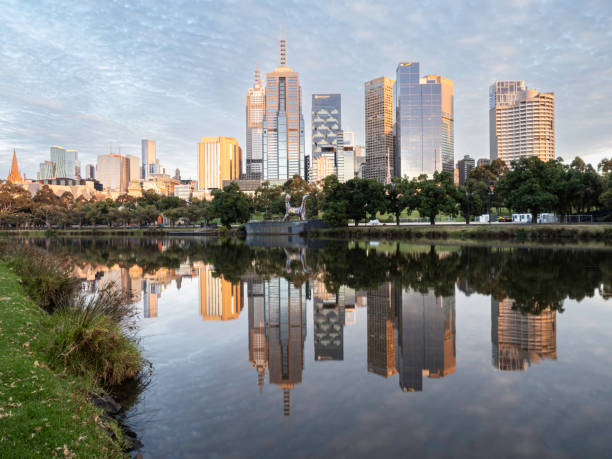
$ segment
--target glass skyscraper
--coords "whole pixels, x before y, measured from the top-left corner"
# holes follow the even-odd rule
[[[417,177],[422,174],[433,175],[434,171],[447,171],[452,174],[454,170],[454,101],[452,80],[436,75],[420,76],[419,63],[399,63],[396,72],[396,82],[394,87],[395,123],[395,176]]]
[[[312,94],[312,162],[313,166],[310,180],[315,181],[325,178],[317,175],[317,169],[314,165],[319,162],[329,162],[329,158],[333,159],[333,170],[329,173],[337,175],[338,163],[342,149],[341,120],[341,94]]]
[[[299,84],[299,75],[286,65],[286,40],[280,40],[280,66],[275,68],[274,72],[268,73],[266,79],[266,96],[264,120],[263,149],[263,180],[282,181],[290,179],[295,175],[304,176],[304,134],[301,101],[301,88]]]
[[[50,150],[50,159],[55,165],[55,178],[63,178],[78,179],[80,176],[80,162],[78,159],[78,154],[76,150],[67,149],[57,146],[53,146]]]
[[[265,109],[265,89],[262,85],[259,67],[258,65],[254,75],[254,84],[252,88],[249,88],[246,98],[246,170],[246,179],[251,180],[261,180],[263,169],[263,124]]]
[[[394,161],[393,106],[393,95],[394,81],[384,76],[364,83],[365,109],[365,130],[366,152],[365,178],[377,180],[381,183],[390,183],[395,170]]]

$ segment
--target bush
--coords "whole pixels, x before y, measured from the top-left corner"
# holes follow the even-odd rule
[[[133,315],[132,309],[126,303],[121,293],[112,288],[107,288],[93,296],[78,295],[72,304],[63,306],[55,311],[50,317],[53,338],[48,347],[49,360],[59,367],[63,367],[74,373],[90,378],[97,384],[104,386],[112,386],[137,377],[146,363],[129,332]]]
[[[27,294],[44,309],[49,312],[70,301],[80,288],[80,281],[73,277],[70,265],[65,261],[52,256],[40,249],[33,247],[12,247],[4,243],[0,248],[0,252],[21,279]]]

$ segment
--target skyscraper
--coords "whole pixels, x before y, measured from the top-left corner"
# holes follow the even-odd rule
[[[78,159],[78,154],[76,150],[66,149],[59,146],[53,146],[50,150],[50,162],[46,161],[40,165],[40,179],[65,178],[76,179],[80,178],[80,162]],[[52,165],[47,163],[52,163]]]
[[[423,375],[432,378],[440,378],[453,373],[456,369],[455,326],[455,295],[447,297],[436,296],[433,290],[423,293],[411,290],[404,290],[399,293],[398,317],[399,367],[399,384],[403,391],[423,391]]]
[[[397,291],[392,282],[386,282],[378,287],[367,291],[367,353],[368,371],[387,378],[397,373],[396,360],[396,350],[394,320],[396,311]]]
[[[458,176],[459,181],[459,185],[464,185],[468,178],[470,173],[475,167],[475,160],[468,155],[465,155],[463,159],[462,159],[457,162],[457,166],[459,177]]]
[[[142,179],[147,179],[150,173],[151,166],[157,164],[156,151],[156,145],[155,140],[142,139],[141,144],[142,173],[141,176]]]
[[[513,308],[515,302],[510,299],[498,301],[491,297],[491,306],[492,362],[493,366],[504,371],[526,370],[533,363],[539,363],[541,359],[556,359],[556,312],[547,308],[539,314],[527,314]]]
[[[312,94],[312,101],[312,173],[310,179],[314,181],[322,180],[326,176],[321,176],[317,173],[323,170],[314,166],[322,157],[332,158],[334,167],[333,171],[326,171],[327,175],[333,174],[338,175],[337,171],[340,153],[342,152],[341,119],[341,94]],[[328,162],[323,159],[322,162]]]
[[[199,189],[207,190],[214,189],[221,189],[224,180],[239,180],[241,171],[241,150],[236,139],[228,137],[202,137],[198,147],[198,185]]]
[[[419,62],[399,63],[396,72],[396,82],[394,90],[396,117],[396,131],[395,176],[417,177],[422,174],[433,175],[434,171],[446,171],[452,174],[454,170],[454,101],[452,80],[436,75],[420,77]]]
[[[555,158],[555,138],[554,93],[544,93],[527,88],[524,81],[497,81],[490,86],[489,95],[490,160],[501,159],[509,166],[511,161],[528,156],[534,156],[540,158],[544,162]]]
[[[95,171],[95,166],[92,164],[86,164],[85,169],[85,179],[88,179],[95,180],[96,176]],[[140,169],[141,168],[136,169],[139,171]]]
[[[200,310],[203,320],[232,320],[238,318],[244,306],[242,284],[239,282],[234,284],[225,279],[222,275],[218,276],[214,275],[214,266],[207,264],[199,267],[199,290]]]
[[[249,88],[246,98],[246,167],[245,171],[247,180],[261,180],[263,171],[263,125],[265,109],[265,89],[262,84],[261,79],[261,75],[258,64],[254,76],[254,84],[252,88]]]
[[[365,121],[366,155],[365,178],[377,180],[382,183],[389,183],[393,177],[395,168],[394,163],[393,105],[393,90],[394,80],[385,77],[381,77],[365,83]]]
[[[299,75],[286,65],[286,40],[280,40],[280,65],[272,73],[268,73],[266,78],[264,127],[263,152],[263,180],[282,181],[290,179],[295,175],[304,176],[304,124],[301,103],[301,88],[299,84]]]
[[[99,155],[97,159],[97,171],[98,181],[103,185],[105,190],[110,191],[123,193],[127,192],[130,180],[130,162],[128,158],[122,155],[115,154],[111,153],[103,155]]]

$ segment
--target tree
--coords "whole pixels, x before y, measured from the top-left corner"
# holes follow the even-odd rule
[[[435,171],[431,180],[427,175],[421,175],[414,183],[416,190],[416,207],[421,217],[429,218],[430,224],[434,226],[436,215],[443,213],[453,216],[457,214],[456,191],[453,181],[452,175],[448,172],[441,172]]]
[[[611,173],[612,171],[612,157],[610,158],[604,158],[598,165],[598,171],[599,171],[603,174]]]
[[[221,190],[214,190],[212,204],[214,212],[220,219],[222,224],[230,229],[232,223],[246,223],[252,214],[253,210],[253,204],[251,199],[245,194],[241,192],[237,183],[232,182]]]
[[[457,187],[456,199],[459,205],[461,213],[465,217],[466,225],[470,223],[471,216],[481,215],[486,211],[488,194],[488,186],[483,182],[470,178],[466,181],[465,185]]]
[[[281,212],[284,205],[282,194],[282,188],[280,187],[271,185],[269,181],[264,181],[257,189],[255,193],[254,204],[256,210],[264,213],[264,219],[270,218],[273,214]]]
[[[394,177],[391,182],[385,186],[386,196],[386,211],[395,215],[396,221],[396,225],[400,225],[400,216],[403,210],[408,209],[410,213],[415,208],[414,189],[411,185],[411,182],[406,178]]]
[[[31,202],[30,194],[23,188],[17,185],[6,182],[0,186],[0,224],[4,224],[6,220],[29,209]]]
[[[537,223],[537,214],[545,211],[549,211],[558,208],[559,200],[557,194],[557,185],[562,179],[562,172],[557,161],[542,162],[538,157],[525,157],[512,162],[512,170],[508,171],[500,182],[498,192],[504,197],[504,201],[507,207],[522,212],[530,212],[532,216],[532,221]]]
[[[176,196],[163,196],[158,203],[158,207],[161,211],[165,211],[169,209],[173,209],[186,206],[186,202]]]
[[[323,195],[322,211],[323,209],[323,220],[329,225],[333,227],[339,227],[348,225],[348,209],[350,196],[350,192],[347,185],[340,183],[335,175],[331,175],[324,178],[322,193]]]

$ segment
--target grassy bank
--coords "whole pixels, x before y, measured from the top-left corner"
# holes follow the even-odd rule
[[[13,236],[30,237],[79,236],[126,236],[145,237],[174,236],[178,235],[193,236],[191,235],[205,236],[236,235],[241,232],[240,227],[235,227],[229,230],[223,227],[211,228],[168,227],[160,228],[138,229],[122,228],[119,227],[115,228],[97,228],[38,230],[0,230],[0,238]]]
[[[122,293],[110,286],[93,296],[85,296],[81,291],[79,282],[72,277],[69,265],[39,249],[2,244],[0,248],[0,408],[0,457],[32,457],[37,455],[71,457],[121,457],[127,445],[120,427],[106,412],[94,405],[93,401],[108,400],[103,389],[137,379],[146,363],[131,337],[130,319],[132,311]]]
[[[517,225],[509,224],[473,225],[405,225],[401,226],[391,225],[332,228],[309,231],[307,236],[314,238],[328,237],[341,238],[364,238],[399,239],[417,239],[434,240],[441,239],[486,241],[497,240],[510,241],[567,242],[598,241],[606,243],[612,243],[612,225],[608,224],[596,225],[563,225],[559,224],[533,225]]]
[[[79,457],[122,457],[121,432],[116,423],[105,417],[103,412],[89,401],[89,397],[94,388],[88,378],[65,374],[63,369],[50,367],[47,348],[53,340],[50,316],[27,296],[16,274],[4,261],[0,264],[0,458],[44,456],[70,457],[74,454]]]

